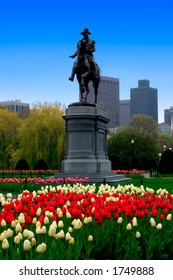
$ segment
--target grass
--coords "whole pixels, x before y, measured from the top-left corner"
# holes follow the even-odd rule
[[[150,178],[138,178],[132,179],[129,183],[125,182],[122,182],[121,185],[123,186],[129,184],[133,184],[134,186],[138,186],[138,187],[142,185],[145,187],[143,188],[151,188],[156,191],[161,188],[162,189],[166,189],[169,193],[173,193],[173,178],[152,177]]]
[[[158,177],[144,178],[140,177],[142,178],[134,178],[130,181],[128,181],[120,182],[120,185],[124,186],[125,185],[132,184],[137,187],[140,187],[142,184],[146,190],[146,188],[151,188],[156,191],[159,189],[166,189],[169,193],[173,194],[173,178],[166,178]],[[1,193],[5,194],[10,192],[13,194],[18,194],[22,192],[23,190],[27,189],[27,190],[32,192],[32,191],[40,189],[41,185],[27,183],[27,186],[24,185],[26,184],[8,183],[0,183],[0,193]],[[97,187],[101,186],[99,185],[101,184],[97,184]],[[114,184],[112,184],[116,186],[119,184]]]

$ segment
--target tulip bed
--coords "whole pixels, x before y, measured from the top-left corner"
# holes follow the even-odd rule
[[[108,185],[100,185],[97,189],[95,184],[91,185],[87,184],[77,183],[75,184],[63,184],[55,186],[42,186],[39,190],[31,192],[25,190],[16,197],[9,193],[6,195],[0,194],[0,259],[21,260],[58,259],[63,260],[98,259],[96,260],[113,259],[121,260],[126,259],[138,260],[145,259],[173,259],[173,222],[172,218],[173,210],[173,195],[164,190],[160,189],[156,192],[149,188],[137,187],[131,184],[124,186],[118,185],[117,187]]]

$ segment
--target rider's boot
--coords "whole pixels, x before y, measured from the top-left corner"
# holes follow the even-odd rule
[[[73,68],[72,71],[71,76],[69,78],[70,81],[73,81],[74,80],[75,72],[75,68]]]
[[[74,76],[72,74],[69,78],[70,81],[73,81],[74,80]]]

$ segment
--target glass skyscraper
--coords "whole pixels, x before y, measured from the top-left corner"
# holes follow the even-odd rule
[[[138,87],[136,88],[131,88],[130,91],[130,113],[131,117],[136,114],[143,114],[148,115],[152,117],[157,121],[158,121],[158,96],[157,89],[155,88],[151,88],[149,82],[149,80],[139,80],[138,83]]]
[[[111,120],[108,124],[108,128],[115,128],[119,126],[119,79],[110,77],[102,76],[101,77],[98,92],[98,96],[97,103],[106,110],[107,114],[107,117]],[[94,91],[91,81],[89,85],[90,91],[87,101],[93,103],[94,101]]]

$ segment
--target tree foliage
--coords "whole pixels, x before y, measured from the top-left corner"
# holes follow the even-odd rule
[[[43,158],[47,164],[50,168],[55,169],[59,168],[64,155],[64,146],[65,128],[64,121],[62,117],[64,114],[64,110],[62,109],[60,104],[55,103],[53,106],[47,104],[39,105],[35,105],[28,118],[24,119],[22,124],[18,130],[18,136],[20,148],[15,152],[15,155],[18,159],[23,158],[27,160],[31,168],[35,167],[38,160]]]
[[[130,121],[130,123],[127,127],[119,128],[116,132],[109,135],[108,140],[108,155],[115,154],[122,159],[127,158],[131,159],[132,165],[134,169],[134,164],[139,168],[143,163],[143,159],[145,159],[144,167],[149,166],[149,160],[156,158],[159,152],[159,135],[157,131],[157,124],[153,118],[145,115],[134,115]],[[136,160],[132,162],[132,157],[138,158],[138,164]],[[131,143],[132,138],[134,140],[134,144]],[[146,159],[148,159],[148,165]]]
[[[16,113],[3,108],[0,108],[0,169],[7,169],[10,167],[14,167],[13,159],[12,155],[15,150],[17,149],[18,145],[18,141],[16,133],[17,129],[20,125],[21,124],[21,120]]]
[[[160,137],[159,145],[160,151],[161,153],[164,149],[164,145],[168,150],[169,148],[173,149],[173,135],[171,134],[161,134]]]
[[[129,126],[133,128],[136,133],[140,133],[140,134],[158,138],[158,125],[156,121],[151,116],[139,114],[136,114],[130,119]]]

